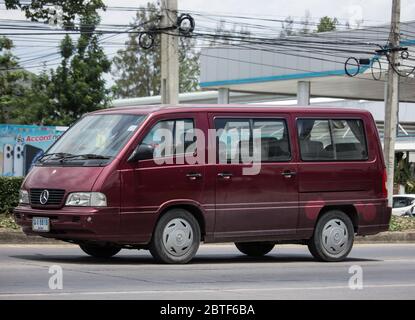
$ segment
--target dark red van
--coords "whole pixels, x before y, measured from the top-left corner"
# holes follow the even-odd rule
[[[354,235],[366,235],[388,230],[391,211],[387,204],[386,175],[381,146],[374,120],[369,112],[349,109],[284,107],[227,106],[161,106],[133,107],[104,110],[85,115],[77,122],[51,147],[30,172],[22,185],[19,205],[15,210],[15,219],[26,234],[34,234],[78,244],[88,255],[104,258],[113,256],[122,249],[148,249],[157,261],[168,263],[186,263],[194,257],[201,242],[233,242],[242,253],[253,256],[266,255],[277,243],[294,243],[307,244],[313,256],[321,261],[339,261],[345,259],[352,248]]]

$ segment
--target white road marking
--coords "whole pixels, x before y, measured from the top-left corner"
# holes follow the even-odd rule
[[[6,293],[0,294],[0,298],[11,298],[28,297],[67,296],[78,295],[82,296],[95,295],[130,295],[170,293],[212,293],[220,291],[221,292],[252,292],[250,291],[259,292],[286,291],[305,290],[316,290],[351,289],[347,286],[318,286],[314,287],[288,287],[266,288],[249,288],[207,289],[185,290],[153,290],[131,291],[108,291],[86,292],[62,292],[40,293],[12,293],[8,294]],[[411,284],[399,284],[365,285],[363,289],[384,288],[402,288],[415,287],[415,283]]]

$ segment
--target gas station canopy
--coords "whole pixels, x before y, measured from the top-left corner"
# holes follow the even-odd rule
[[[232,45],[204,48],[201,54],[201,87],[207,90],[228,89],[232,91],[268,94],[296,95],[299,82],[310,82],[310,95],[316,97],[324,97],[371,100],[384,100],[385,94],[385,80],[387,76],[388,62],[384,56],[377,56],[376,51],[380,46],[384,46],[388,43],[389,25],[385,25],[361,29],[331,32],[284,38],[277,39],[260,44],[258,40],[253,44]],[[415,33],[415,21],[401,24],[401,45],[408,48],[409,58],[401,61],[400,71],[404,72],[409,71],[415,66],[415,41],[409,37]],[[415,102],[415,79],[413,74],[408,77],[401,77],[400,84],[400,102]],[[366,63],[357,64],[360,59],[365,59]],[[346,71],[355,76],[350,77]]]

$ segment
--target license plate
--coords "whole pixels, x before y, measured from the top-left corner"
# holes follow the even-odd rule
[[[41,217],[33,217],[32,222],[32,230],[38,232],[49,232],[50,230],[50,225],[49,218]]]

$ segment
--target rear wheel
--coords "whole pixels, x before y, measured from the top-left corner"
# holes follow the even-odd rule
[[[343,211],[333,210],[324,214],[318,221],[315,228],[313,236],[308,243],[308,247],[312,255],[319,261],[334,262],[341,261],[345,259],[352,249],[354,238],[354,228],[351,220]]]
[[[181,264],[189,262],[195,255],[199,247],[201,235],[199,224],[193,215],[184,209],[172,209],[162,216],[156,225],[150,246],[150,252],[157,261],[163,263],[171,263]]]
[[[100,258],[109,258],[117,254],[117,253],[122,249],[117,247],[111,246],[103,246],[87,244],[81,244],[80,247],[84,252],[93,257]]]
[[[270,252],[274,247],[275,245],[274,243],[266,242],[236,242],[235,245],[239,251],[249,256],[258,257],[263,256]]]

